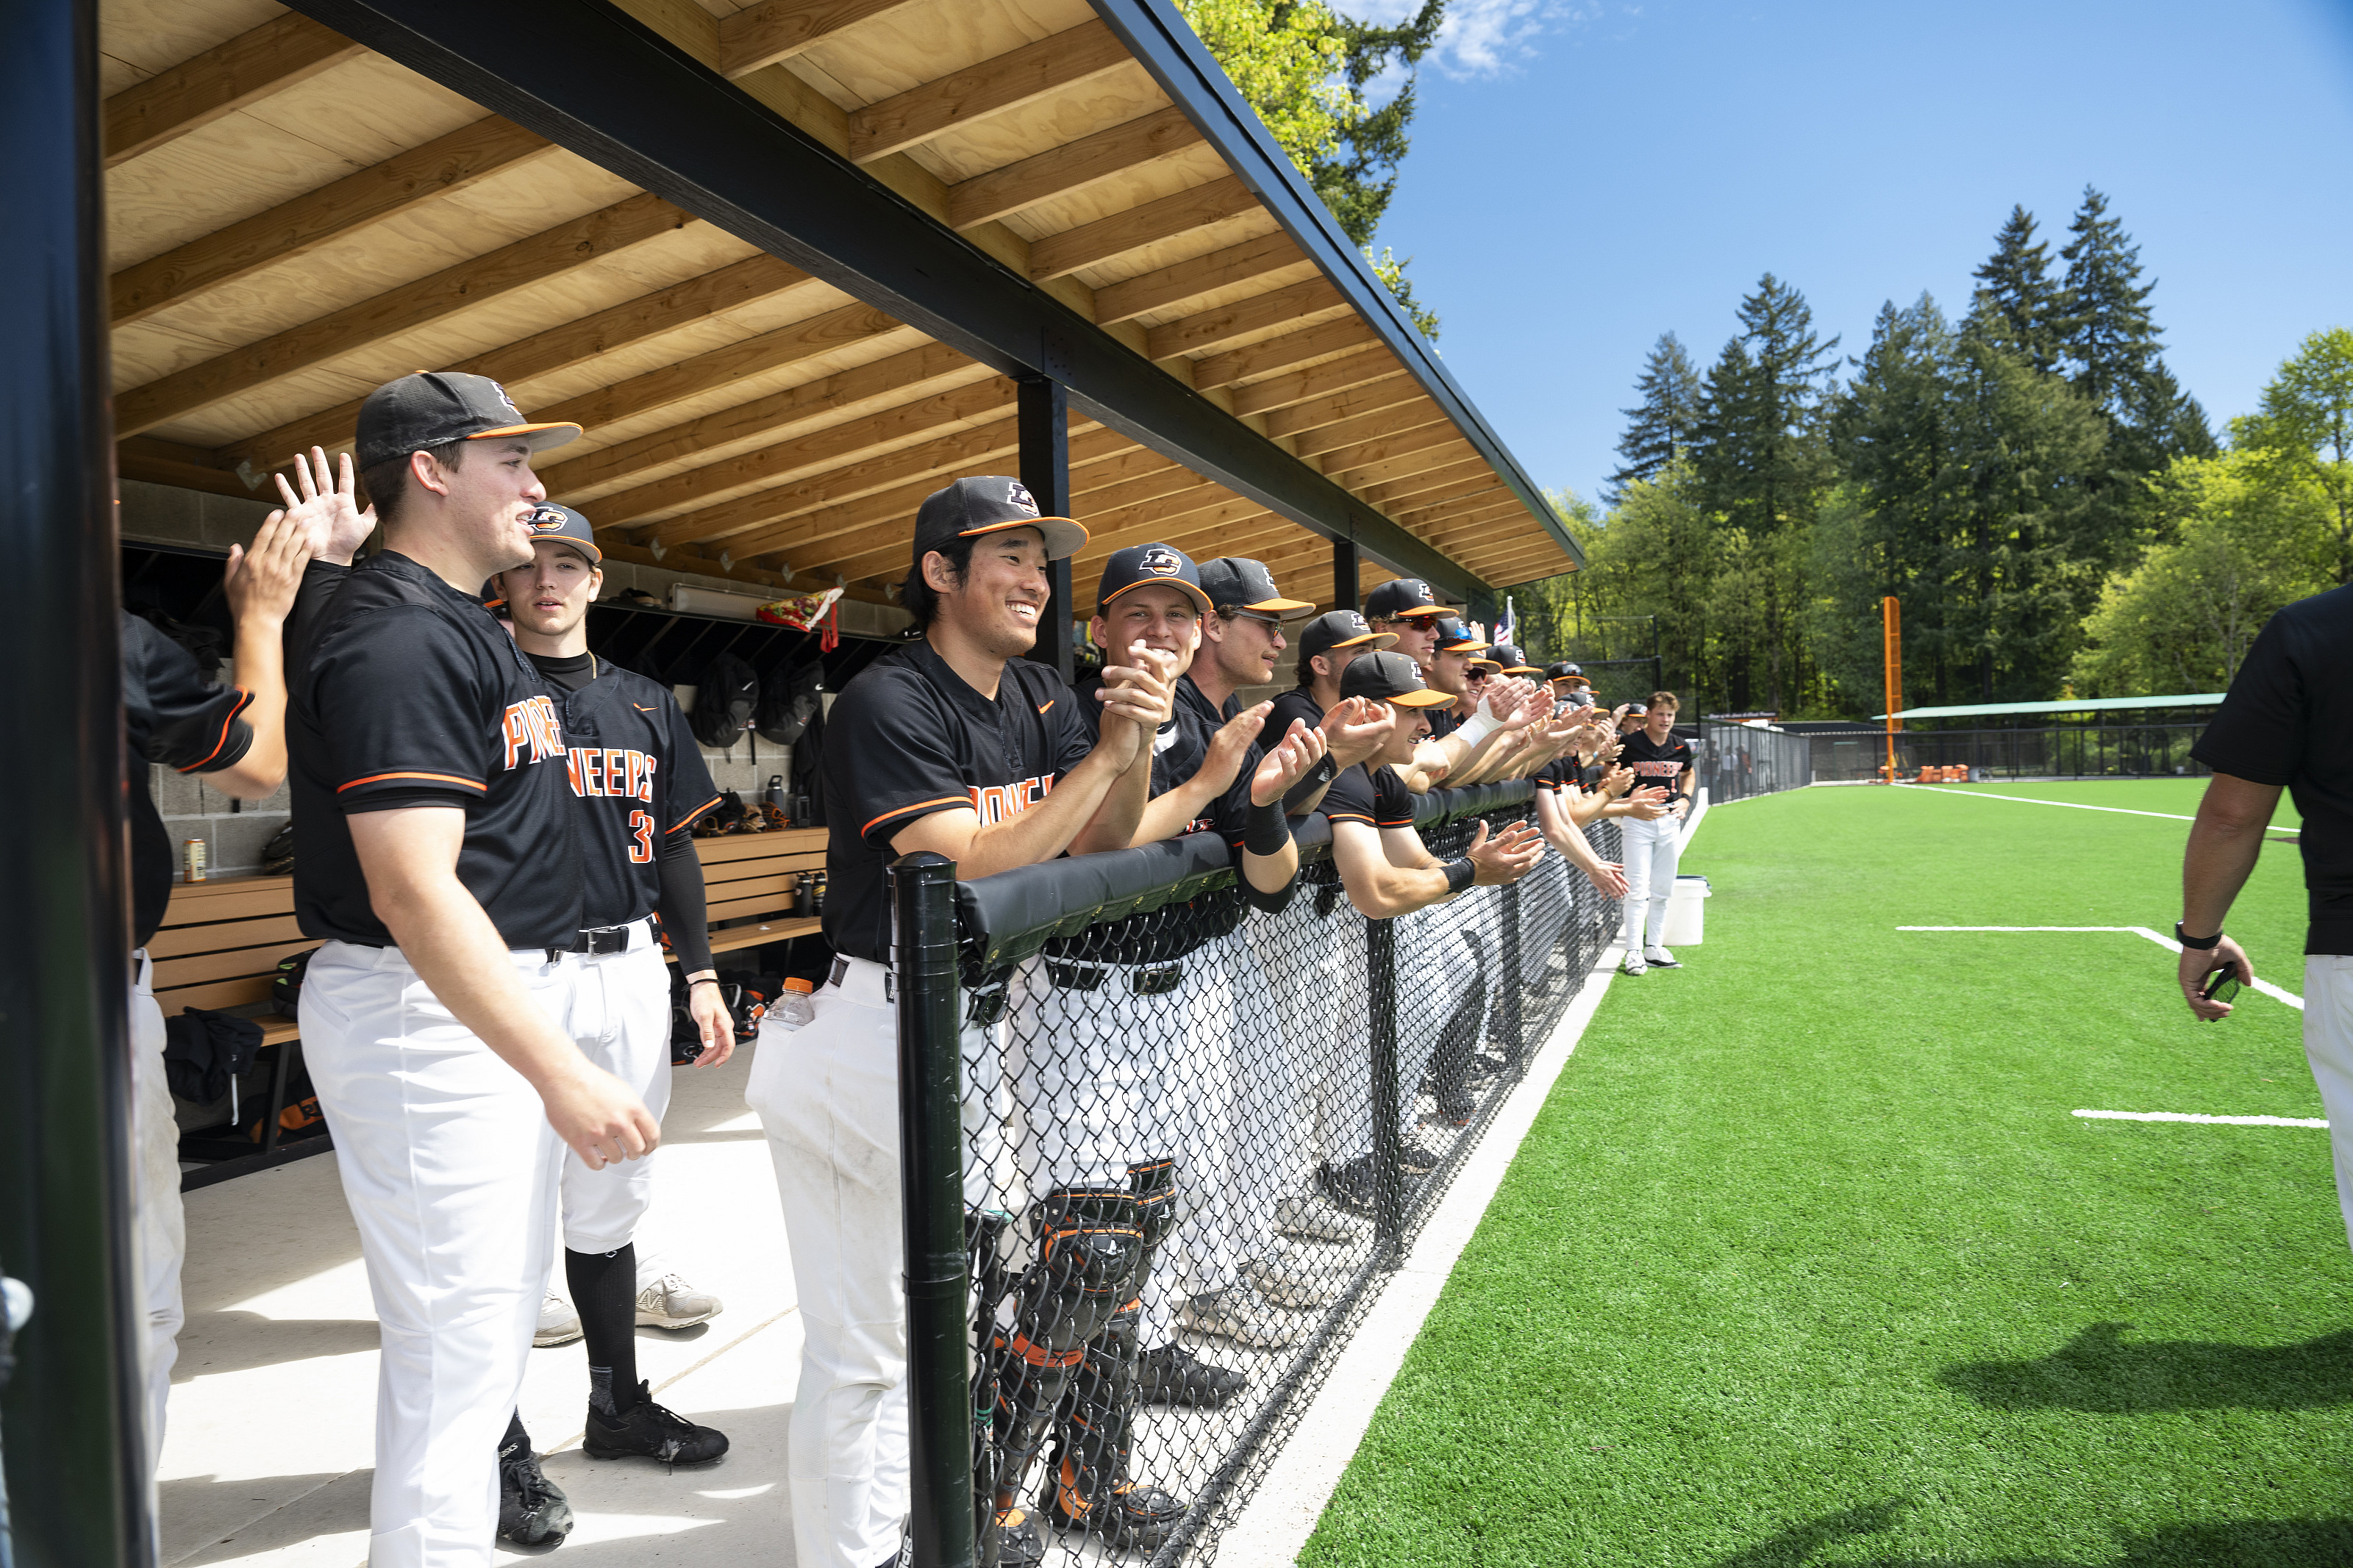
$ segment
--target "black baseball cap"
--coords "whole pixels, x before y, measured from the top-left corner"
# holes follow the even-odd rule
[[[1580,666],[1574,662],[1563,660],[1555,662],[1546,667],[1545,674],[1547,680],[1555,682],[1572,679],[1582,681],[1586,680]]]
[[[1522,650],[1514,645],[1499,643],[1491,646],[1489,650],[1501,666],[1502,673],[1508,675],[1537,675],[1543,672],[1529,663]]]
[[[1392,619],[1406,616],[1436,616],[1450,613],[1440,604],[1427,583],[1417,579],[1398,578],[1379,584],[1367,595],[1363,613],[1369,619]]]
[[[1203,590],[1198,569],[1187,555],[1169,545],[1156,542],[1129,547],[1114,552],[1107,562],[1099,583],[1097,614],[1102,615],[1117,596],[1136,587],[1155,583],[1181,587],[1193,596],[1200,609],[1207,612],[1213,603]]]
[[[1221,557],[1199,563],[1199,584],[1213,606],[1225,606],[1289,620],[1314,612],[1314,604],[1282,597],[1277,590],[1268,569],[1261,562],[1247,558]]]
[[[581,435],[583,426],[572,422],[529,422],[496,380],[462,372],[419,372],[383,384],[364,399],[357,421],[354,460],[362,469],[457,440],[510,437],[524,438],[534,453],[567,443]]]
[[[1395,634],[1372,632],[1364,616],[1354,610],[1340,609],[1324,614],[1307,624],[1298,637],[1299,658],[1303,664],[1309,658],[1344,647],[1366,647],[1376,650],[1392,647],[1398,639]]]
[[[1444,652],[1477,653],[1484,651],[1491,646],[1474,638],[1466,626],[1458,618],[1449,616],[1436,622],[1439,637],[1436,651]]]
[[[593,564],[601,564],[602,552],[594,541],[592,525],[585,516],[573,509],[555,503],[543,501],[534,506],[522,520],[534,540],[547,539],[573,546]]]
[[[1020,527],[1035,527],[1044,534],[1048,560],[1065,559],[1085,545],[1089,537],[1085,529],[1071,519],[1041,516],[1032,494],[1019,479],[1003,475],[961,478],[928,496],[919,507],[913,542],[913,562],[919,564],[928,552],[946,550],[954,540]]]
[[[1342,697],[1365,697],[1409,707],[1434,707],[1453,703],[1453,694],[1428,688],[1417,662],[1405,655],[1387,651],[1372,651],[1353,659],[1341,679]]]

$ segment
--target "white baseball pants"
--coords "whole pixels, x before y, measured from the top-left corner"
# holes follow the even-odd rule
[[[164,1435],[171,1372],[176,1359],[176,1336],[185,1322],[180,1279],[185,1247],[177,1127],[164,1056],[166,1041],[164,1015],[152,994],[152,964],[143,948],[134,952],[135,977],[129,999],[129,1037],[132,1069],[137,1263],[146,1329],[143,1357],[146,1395],[146,1447],[151,1521],[156,1517],[154,1479]]]
[[[1298,1114],[1312,1123],[1312,1136],[1303,1143],[1303,1164],[1317,1160],[1339,1164],[1369,1145],[1368,1059],[1366,1054],[1365,922],[1344,902],[1325,918],[1315,914],[1316,889],[1302,887],[1283,913],[1249,922],[1279,1007],[1290,1061],[1286,1082],[1302,1101]]]
[[[369,1557],[370,1568],[489,1568],[497,1521],[498,1473],[491,1459],[514,1410],[552,1255],[563,1150],[531,1085],[449,1015],[397,950],[329,942],[317,951],[304,977],[302,1023],[306,1064],[333,1138],[343,1190],[358,1229],[382,1336]],[[569,1016],[584,961],[532,950],[509,954],[523,989],[560,1027]]]
[[[634,923],[627,951],[581,958],[566,1028],[586,1058],[621,1079],[640,1096],[657,1123],[664,1117],[671,1089],[670,983],[659,944],[648,921]],[[562,1163],[561,1204],[564,1247],[576,1252],[604,1254],[630,1244],[650,1201],[655,1155],[593,1170],[567,1149]]]
[[[1459,932],[1477,925],[1451,902],[1415,911],[1394,919],[1395,1027],[1398,1064],[1397,1101],[1393,1111],[1403,1132],[1410,1136],[1413,1105],[1450,1017],[1480,979],[1477,965]],[[1325,1124],[1345,1130],[1352,1140],[1335,1163],[1371,1152],[1374,1129],[1368,1024],[1371,998],[1361,994],[1356,1001],[1355,1023],[1342,1020],[1348,1039],[1336,1074]],[[1366,955],[1361,947],[1340,955],[1340,962],[1364,972]]]
[[[2337,1185],[2349,1241],[2353,1243],[2353,956],[2308,954],[2306,961],[2304,996],[2304,1037],[2308,1061],[2328,1120]]]
[[[745,1101],[762,1119],[776,1173],[805,1337],[801,1373],[788,1433],[787,1480],[799,1568],[872,1568],[898,1550],[909,1499],[907,1360],[895,1010],[883,965],[843,957],[840,978],[815,993],[812,1023],[792,1031],[772,1017],[761,1026]],[[979,1205],[997,1199],[992,1174],[1001,1165],[1005,1102],[1001,1025],[963,1031],[966,1150],[979,1152],[967,1165],[965,1200]]]
[[[1623,871],[1629,888],[1624,900],[1624,939],[1630,954],[1647,946],[1662,946],[1667,907],[1678,871],[1682,823],[1669,816],[1651,822],[1625,817],[1620,824],[1624,859]]]

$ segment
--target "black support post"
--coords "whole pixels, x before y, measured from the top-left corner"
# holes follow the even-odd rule
[[[955,865],[935,853],[900,858],[888,872],[894,912],[893,979],[898,1024],[901,1155],[910,1384],[911,1532],[913,1568],[974,1568],[975,1533],[968,1347],[969,1266],[964,1217],[959,1034],[961,997],[956,959]]]
[[[1501,1033],[1503,1052],[1515,1079],[1525,1054],[1523,1015],[1524,981],[1522,970],[1523,941],[1522,923],[1526,907],[1519,882],[1507,884],[1502,891],[1499,994],[1497,1026]]]
[[[113,517],[95,0],[53,0],[8,7],[0,35],[0,570],[17,593],[0,647],[14,679],[17,724],[44,743],[42,763],[0,773],[7,830],[0,843],[0,1268],[29,1285],[35,1300],[0,1406],[16,1561],[26,1568],[109,1568],[152,1563],[136,1282],[132,1267],[132,1098],[126,1024],[128,963],[117,542]]]
[[[1335,538],[1332,542],[1335,609],[1360,609],[1359,590],[1359,552],[1355,540]]]
[[[1400,1166],[1399,1081],[1397,1027],[1396,935],[1393,920],[1369,920],[1366,922],[1372,1114],[1372,1142],[1377,1184],[1376,1237],[1391,1268],[1399,1261],[1404,1214],[1404,1179]]]
[[[1061,382],[1039,374],[1018,379],[1018,430],[1020,458],[1020,478],[1045,516],[1069,517],[1071,506],[1067,397]],[[1072,681],[1074,674],[1073,621],[1076,608],[1068,559],[1051,563],[1049,572],[1052,599],[1032,658],[1056,668],[1065,684]]]

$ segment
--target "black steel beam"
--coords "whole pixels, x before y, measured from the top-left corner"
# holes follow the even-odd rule
[[[19,593],[0,638],[21,731],[42,741],[41,764],[0,771],[0,1269],[29,1284],[35,1299],[0,1408],[16,1563],[26,1568],[107,1568],[152,1563],[140,1350],[144,1330],[132,1264],[128,926],[120,637],[100,150],[96,0],[10,5],[0,41],[0,573]]]
[[[292,0],[298,10],[1007,374],[1044,374],[1064,384],[1071,403],[1107,426],[1325,537],[1350,536],[1383,564],[1466,599],[1483,584],[1472,574],[1155,365],[606,0]]]
[[[1332,542],[1335,605],[1336,608],[1355,610],[1360,608],[1360,557],[1353,539],[1338,538]]]
[[[1069,517],[1071,507],[1067,398],[1060,383],[1047,375],[1033,374],[1021,377],[1017,384],[1020,478],[1044,516]],[[1055,668],[1066,685],[1073,680],[1075,666],[1073,619],[1077,613],[1070,560],[1051,562],[1049,572],[1051,599],[1032,658]]]

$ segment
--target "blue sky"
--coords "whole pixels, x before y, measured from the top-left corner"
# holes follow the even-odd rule
[[[2086,182],[2099,186],[2138,245],[2170,365],[2216,421],[2251,409],[2274,369],[2307,331],[2353,321],[2353,0],[2234,0],[2233,5],[1983,0],[1968,5],[1820,3],[1764,6],[1725,0],[1454,0],[1448,38],[1423,68],[1412,151],[1379,240],[1411,258],[1417,295],[1443,318],[1440,347],[1454,374],[1538,483],[1599,493],[1644,354],[1671,328],[1704,368],[1732,332],[1736,302],[1769,269],[1805,291],[1821,333],[1859,356],[1880,303],[1930,292],[1955,315],[2012,203],[2027,205],[2056,252]],[[1407,0],[1343,0],[1342,9],[1375,17],[1405,10]]]

